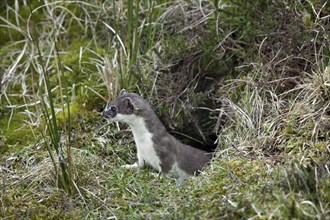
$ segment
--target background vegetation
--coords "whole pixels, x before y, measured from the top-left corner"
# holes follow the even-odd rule
[[[197,218],[260,219],[330,219],[330,45],[330,1],[303,0],[293,1],[250,0],[212,1],[159,0],[117,1],[106,0],[88,1],[15,1],[0,2],[0,105],[0,183],[0,219],[55,219],[59,218],[76,219],[131,219],[142,218],[153,219],[157,217],[187,219]],[[107,124],[99,114],[108,100],[113,99],[122,88],[139,93],[150,102],[173,135],[188,143],[210,150],[216,147],[214,160],[200,176],[189,178],[183,187],[176,187],[173,179],[155,177],[153,170],[140,170],[136,172],[120,169],[120,165],[135,161],[135,149],[132,136],[125,125]]]

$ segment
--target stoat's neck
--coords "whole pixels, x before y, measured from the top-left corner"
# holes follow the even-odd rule
[[[144,141],[141,139],[146,139],[146,136],[148,136],[148,138],[151,138],[152,134],[151,135],[151,131],[149,131],[146,125],[146,123],[145,118],[134,115],[129,115],[124,122],[128,124],[129,125],[131,129],[135,140],[139,140]]]
[[[139,137],[144,135],[144,133],[149,133],[155,135],[160,134],[165,136],[167,132],[164,126],[157,116],[152,112],[151,112],[147,115],[142,116],[133,114],[131,115],[127,115],[119,114],[117,115],[118,121],[124,122],[125,123],[129,125],[132,130],[134,137],[135,138],[139,138]]]

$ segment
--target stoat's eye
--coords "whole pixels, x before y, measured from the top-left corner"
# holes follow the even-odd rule
[[[110,109],[112,112],[117,112],[118,110],[115,106],[111,106]]]

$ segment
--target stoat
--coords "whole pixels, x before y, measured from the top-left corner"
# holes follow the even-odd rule
[[[202,150],[183,144],[174,137],[168,133],[166,129],[155,113],[150,104],[140,96],[134,93],[128,93],[124,91],[117,98],[107,105],[102,114],[103,116],[111,121],[125,122],[132,130],[137,149],[137,155],[138,161],[131,165],[125,165],[126,168],[138,168],[146,166],[150,166],[165,176],[173,176],[182,179],[194,174],[198,174],[201,170],[212,158],[212,154]]]

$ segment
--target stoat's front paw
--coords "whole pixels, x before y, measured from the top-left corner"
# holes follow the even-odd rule
[[[150,174],[152,177],[162,179],[163,178],[163,174],[161,173],[151,172]]]
[[[131,164],[122,165],[121,167],[126,169],[130,169],[137,170],[139,167],[137,163],[136,161],[136,163],[129,165]]]

